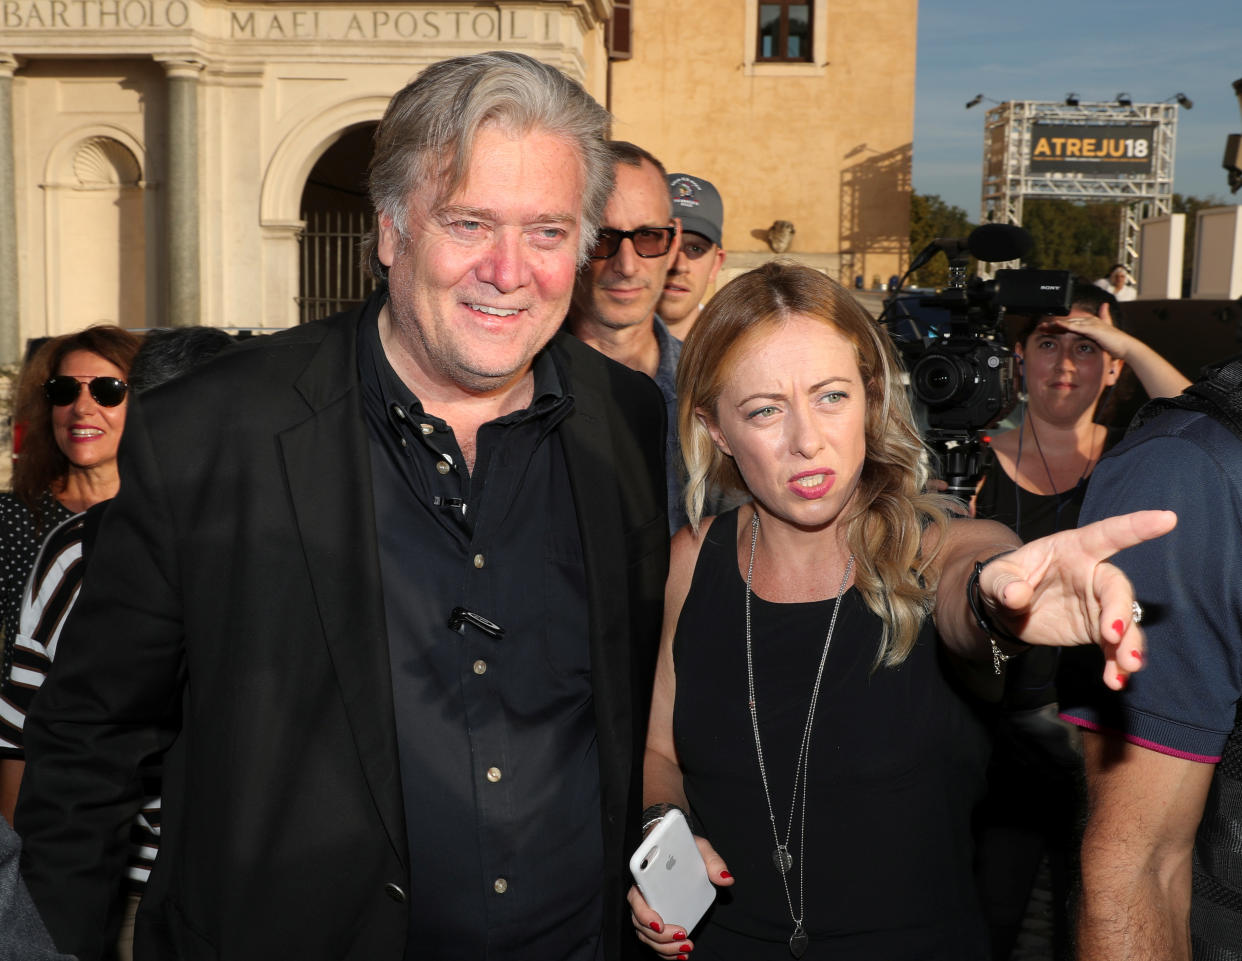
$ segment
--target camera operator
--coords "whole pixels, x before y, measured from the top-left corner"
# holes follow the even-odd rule
[[[1118,304],[1111,294],[1079,278],[1072,285],[1069,316],[1031,316],[1018,327],[1013,348],[1021,366],[1027,403],[1017,428],[994,435],[973,504],[975,516],[1001,521],[1026,541],[1076,527],[1088,480],[1101,455],[1121,437],[1124,426],[1104,423],[1103,402],[1128,364],[1150,397],[1174,396],[1190,382],[1151,348],[1115,325]],[[1081,792],[1081,754],[1076,733],[1057,717],[1057,652],[1029,652],[1008,667],[1004,697],[995,710],[995,744],[990,768],[988,794],[979,811],[977,875],[991,930],[994,959],[1009,959],[1042,857],[1047,852],[1052,870],[1056,957],[1069,956],[1067,905],[1076,863],[1076,820]]]

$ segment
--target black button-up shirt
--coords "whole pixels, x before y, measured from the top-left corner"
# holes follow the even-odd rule
[[[591,686],[584,563],[564,454],[556,429],[573,405],[552,355],[544,351],[535,361],[532,405],[483,425],[478,433],[475,472],[469,473],[450,425],[426,410],[389,365],[378,336],[377,309],[360,326],[359,361],[370,444],[375,506],[411,870],[410,920],[406,959],[595,959],[601,957],[603,855],[599,771]],[[458,606],[503,629],[499,637],[467,620],[456,630],[448,622]]]

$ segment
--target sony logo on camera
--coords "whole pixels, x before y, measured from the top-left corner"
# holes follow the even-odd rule
[[[1008,311],[1020,313],[1058,315],[1063,316],[1068,313],[1071,284],[1071,277],[1067,271],[1020,269],[1018,270],[997,270],[995,281],[994,303]]]

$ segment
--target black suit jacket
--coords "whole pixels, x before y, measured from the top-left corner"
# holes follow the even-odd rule
[[[122,487],[103,522],[83,589],[49,678],[26,723],[28,760],[17,821],[25,840],[24,875],[59,947],[87,960],[105,956],[115,932],[127,825],[140,798],[136,771],[142,760],[166,751],[162,848],[139,915],[138,958],[401,959],[406,936],[409,870],[366,433],[356,357],[359,310],[249,344],[132,405],[121,451]],[[634,943],[625,902],[627,856],[637,842],[642,752],[667,565],[662,400],[654,384],[563,334],[545,348],[559,353],[576,403],[559,427],[586,559],[593,694],[598,731],[605,862],[605,941],[610,959],[629,953]]]

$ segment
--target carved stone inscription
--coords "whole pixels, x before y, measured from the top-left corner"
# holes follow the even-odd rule
[[[556,23],[552,14],[525,9],[501,10],[494,7],[377,7],[365,9],[230,8],[224,28],[226,38],[239,41],[410,40],[433,42],[462,41],[493,42],[555,40]],[[177,29],[193,25],[201,29],[203,12],[194,0],[0,0],[0,30],[108,30]]]

